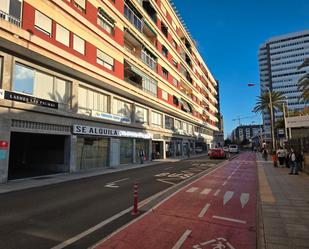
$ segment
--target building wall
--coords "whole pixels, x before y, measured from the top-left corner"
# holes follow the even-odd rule
[[[66,151],[70,156],[66,161],[72,171],[76,171],[77,134],[72,134],[72,127],[79,124],[88,126],[147,133],[151,136],[149,147],[151,147],[151,141],[162,141],[164,158],[165,141],[179,139],[186,143],[199,140],[212,147],[213,132],[217,130],[217,99],[216,82],[199,53],[192,39],[188,34],[168,1],[145,1],[157,14],[157,21],[153,21],[143,6],[143,1],[132,1],[129,5],[122,0],[86,1],[84,9],[77,6],[75,0],[23,0],[21,4],[21,18],[16,18],[16,14],[5,10],[1,10],[4,16],[0,21],[0,62],[2,66],[0,88],[1,125],[0,140],[10,141],[11,134],[15,132],[49,134],[68,136],[65,141]],[[6,181],[9,162],[9,155],[0,161],[1,182]],[[129,6],[139,16],[142,29],[140,29],[126,17]],[[114,27],[114,31],[110,33],[98,24],[98,14],[105,22]],[[137,120],[135,109],[144,110],[148,120],[142,123]],[[115,105],[115,99],[125,102],[123,113]],[[153,112],[162,117],[159,125],[152,122]],[[45,28],[50,25],[50,30],[42,29],[42,23],[37,24],[40,17],[44,19]],[[172,128],[165,127],[165,120],[172,117]],[[167,37],[162,33],[161,23],[168,27]],[[125,43],[131,43],[135,46],[133,50],[128,50]],[[155,67],[150,68],[149,59],[152,55]],[[60,30],[64,32],[68,42],[63,42]],[[85,47],[80,51],[76,47],[81,41]],[[141,57],[140,48],[147,52],[147,57]],[[98,59],[99,49],[102,53],[104,61]],[[181,121],[181,127],[175,128],[176,120]],[[166,57],[162,51],[162,45],[168,50]],[[34,83],[30,86],[24,87],[31,78]],[[133,144],[139,138],[132,136]],[[12,5],[14,0],[4,0]],[[167,77],[163,74],[164,69],[168,71]],[[151,81],[155,87],[148,88]],[[136,77],[128,80],[127,75]],[[130,65],[130,72],[125,66]],[[50,86],[51,92],[45,91]],[[53,104],[58,108],[50,108]],[[175,48],[172,43],[178,43]],[[68,90],[62,90],[65,85]],[[86,107],[82,106],[85,101]]]

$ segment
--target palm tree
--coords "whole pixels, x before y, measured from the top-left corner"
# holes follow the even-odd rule
[[[269,93],[267,92],[265,93],[264,93],[260,96],[257,97],[257,101],[253,111],[257,113],[258,112],[263,113],[261,112],[266,111],[270,112],[270,102]],[[275,111],[282,110],[282,104],[285,100],[285,99],[284,95],[280,92],[273,92],[272,90],[271,94],[273,110]]]
[[[306,103],[308,103],[309,101],[309,72],[299,79],[298,84],[298,90],[302,92],[300,99],[301,99]],[[297,68],[300,69],[309,66],[309,58],[308,58]]]

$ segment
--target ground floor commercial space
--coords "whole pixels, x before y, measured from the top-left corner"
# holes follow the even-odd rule
[[[22,112],[0,120],[0,183],[4,183],[10,180],[32,177],[44,176],[59,173],[68,173],[94,169],[101,169],[113,167],[119,167],[130,164],[138,164],[157,159],[174,158],[185,157],[206,151],[207,145],[205,141],[201,142],[197,140],[192,136],[182,136],[163,133],[158,135],[157,132],[134,128],[127,126],[85,120],[62,118],[46,114],[39,114],[28,112]],[[202,142],[204,150],[200,150]]]

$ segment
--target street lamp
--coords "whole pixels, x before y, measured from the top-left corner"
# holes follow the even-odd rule
[[[287,140],[289,140],[290,130],[288,135],[288,131],[286,117],[286,110],[287,112],[287,117],[289,117],[288,102],[288,98],[286,95],[285,98],[287,100],[283,101],[283,114],[284,118],[285,130],[285,136]],[[285,109],[285,102],[286,104],[286,108],[288,109]]]

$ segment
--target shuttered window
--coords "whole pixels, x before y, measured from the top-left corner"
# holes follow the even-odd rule
[[[69,40],[70,34],[69,30],[68,30],[62,26],[58,24],[56,24],[56,40],[63,44],[67,46],[69,46]]]
[[[73,37],[73,49],[78,52],[82,54],[85,54],[85,40],[84,40],[78,36],[74,34]]]
[[[52,19],[51,19],[45,15],[40,12],[36,10],[35,13],[35,28],[50,36],[51,36],[52,30]]]
[[[114,66],[114,59],[103,52],[101,50],[97,49],[97,63],[105,67],[110,70],[113,70]]]

